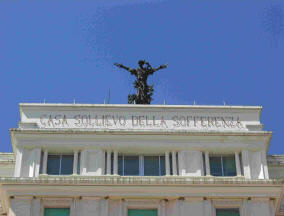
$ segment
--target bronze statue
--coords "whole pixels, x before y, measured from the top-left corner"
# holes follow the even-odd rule
[[[134,86],[137,90],[137,94],[132,94],[128,95],[128,103],[131,104],[135,103],[136,104],[150,104],[152,99],[153,91],[153,85],[148,85],[147,82],[148,76],[161,69],[167,68],[169,64],[161,65],[160,67],[156,68],[152,68],[150,64],[144,60],[139,60],[138,62],[139,68],[133,69],[117,63],[114,63],[115,66],[122,68],[130,72],[131,74],[136,76],[136,79],[134,83]]]

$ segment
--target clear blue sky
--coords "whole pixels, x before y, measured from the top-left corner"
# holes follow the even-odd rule
[[[274,154],[284,154],[284,102],[283,98],[284,90],[284,4],[283,0],[250,1],[236,0],[212,0],[208,1],[198,0],[177,1],[169,0],[143,0],[64,1],[0,1],[0,102],[1,112],[0,135],[0,151],[11,151],[9,128],[17,127],[19,119],[19,102],[55,102],[72,103],[75,97],[77,103],[103,103],[110,88],[111,96],[111,103],[127,103],[127,95],[134,92],[132,86],[133,78],[127,72],[114,67],[112,63],[117,62],[136,68],[138,59],[147,59],[154,67],[164,63],[169,63],[168,69],[157,72],[149,81],[155,84],[154,104],[162,104],[165,98],[167,104],[193,104],[194,99],[197,104],[222,105],[224,100],[228,105],[263,105],[262,121],[265,125],[265,130],[274,131],[270,151]]]

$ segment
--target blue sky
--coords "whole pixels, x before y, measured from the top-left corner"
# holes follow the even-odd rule
[[[19,102],[54,102],[73,103],[74,97],[77,103],[104,103],[110,88],[111,103],[127,103],[127,95],[134,92],[132,85],[134,79],[127,72],[114,67],[112,63],[117,62],[136,68],[138,59],[146,59],[155,67],[165,63],[169,64],[168,69],[160,71],[150,78],[149,83],[154,83],[154,104],[162,104],[164,100],[169,104],[193,104],[193,100],[199,105],[222,105],[224,102],[229,105],[263,105],[262,121],[265,125],[265,130],[274,131],[269,154],[284,154],[284,113],[283,109],[284,77],[284,1],[260,0],[250,1],[236,0],[184,1],[162,0],[131,0],[80,1],[0,1],[0,100],[1,114],[0,135],[1,139],[0,152],[11,151],[9,128],[17,127],[19,119]]]

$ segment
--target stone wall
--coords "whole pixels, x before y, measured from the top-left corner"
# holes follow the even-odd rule
[[[71,216],[127,216],[127,208],[148,209],[156,208],[158,211],[158,216],[215,216],[215,208],[240,208],[240,216],[275,216],[275,214],[273,202],[266,198],[253,198],[249,200],[245,199],[221,200],[214,200],[195,197],[195,198],[188,197],[184,198],[169,200],[140,200],[122,199],[114,200],[103,197],[84,197],[64,200],[64,198],[47,198],[50,200],[42,199],[34,199],[31,197],[16,197],[11,200],[11,205],[7,216],[39,216],[43,215],[43,209],[46,207],[70,207],[71,212]]]

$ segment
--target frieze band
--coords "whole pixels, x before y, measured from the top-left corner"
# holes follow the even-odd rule
[[[114,115],[108,114],[102,115],[80,114],[75,115],[70,118],[67,114],[45,114],[40,117],[40,127],[45,128],[106,128],[110,127],[121,128],[154,128],[167,129],[171,128],[178,129],[203,128],[212,129],[216,129],[220,128],[225,129],[243,129],[244,126],[239,117],[229,116],[205,116],[183,115],[166,116],[146,115]]]

